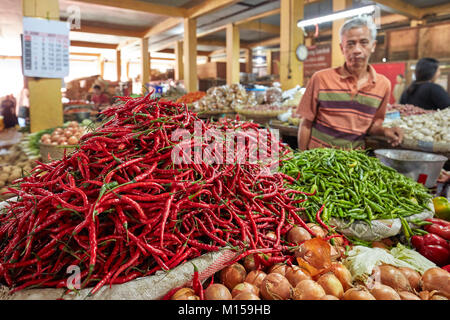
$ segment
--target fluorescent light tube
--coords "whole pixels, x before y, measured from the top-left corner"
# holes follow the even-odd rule
[[[298,27],[303,28],[307,26],[314,25],[322,23],[346,18],[365,14],[369,14],[373,13],[376,9],[376,5],[372,5],[368,6],[358,8],[342,11],[331,14],[325,16],[304,20],[299,20],[297,24]]]

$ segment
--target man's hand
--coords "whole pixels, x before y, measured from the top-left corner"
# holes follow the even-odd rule
[[[394,128],[384,128],[384,134],[388,139],[388,143],[389,143],[394,147],[398,146],[403,140],[404,134],[402,129],[397,127],[392,127]]]

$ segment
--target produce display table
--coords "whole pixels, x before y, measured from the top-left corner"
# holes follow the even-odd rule
[[[234,111],[195,111],[193,112],[197,112],[199,118],[202,119],[206,119],[217,120],[221,118],[235,118],[236,114]]]
[[[270,122],[270,126],[271,128],[279,130],[280,134],[280,135],[285,136],[297,137],[298,133],[298,128],[300,127],[292,125],[285,122],[282,122],[278,120],[273,120],[271,121]]]

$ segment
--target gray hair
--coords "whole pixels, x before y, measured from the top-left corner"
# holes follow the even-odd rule
[[[355,28],[366,27],[369,29],[372,39],[372,40],[376,40],[377,31],[376,26],[371,17],[363,16],[359,17],[356,17],[346,21],[342,26],[339,33],[340,35],[340,39],[342,42],[342,37],[344,33],[351,29]]]

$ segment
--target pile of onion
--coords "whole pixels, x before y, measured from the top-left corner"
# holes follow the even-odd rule
[[[55,128],[51,134],[43,134],[41,137],[40,142],[44,144],[57,145],[63,146],[66,145],[77,145],[79,142],[79,140],[84,133],[84,128],[79,125],[77,121],[71,121],[67,127],[63,128]]]

